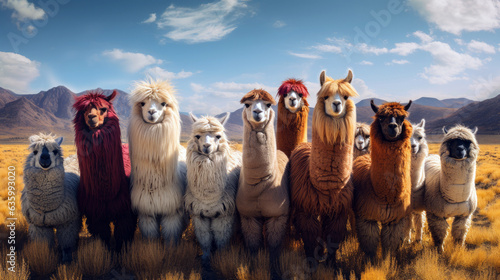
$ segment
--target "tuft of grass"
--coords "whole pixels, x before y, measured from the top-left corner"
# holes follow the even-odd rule
[[[23,247],[22,255],[28,264],[32,272],[39,276],[46,276],[52,273],[56,270],[59,258],[58,255],[53,248],[50,248],[47,242],[41,241],[30,241]]]
[[[7,269],[4,262],[3,261],[0,265],[0,279],[5,280],[26,280],[30,279],[30,272],[29,267],[27,263],[24,259],[20,259],[20,264],[19,262],[16,266],[15,272],[12,272]]]
[[[165,272],[182,272],[186,275],[188,275],[193,271],[197,272],[201,272],[201,262],[197,259],[198,253],[198,248],[195,242],[183,240],[176,246],[171,245],[167,245],[166,249],[164,269]]]
[[[442,270],[442,263],[439,262],[439,258],[438,254],[436,250],[424,250],[422,254],[417,258],[413,267],[418,277],[424,280],[435,280],[446,279],[448,275],[447,276],[446,270]]]
[[[244,250],[242,246],[240,246],[233,244],[222,250],[215,252],[212,256],[211,261],[213,269],[226,279],[236,279],[240,273],[239,269],[249,258]]]
[[[121,262],[122,266],[129,271],[133,271],[138,279],[149,279],[161,275],[166,253],[165,249],[160,240],[148,240],[140,238],[136,238],[132,243],[122,250],[121,257]]]
[[[98,277],[108,273],[112,269],[115,264],[115,259],[114,254],[109,251],[106,247],[103,241],[99,239],[93,239],[87,242],[80,242],[79,248],[77,252],[78,260],[78,267],[82,273],[86,276]]]
[[[55,275],[51,276],[50,280],[82,280],[83,276],[76,263],[73,263],[69,265],[60,265],[57,269]]]

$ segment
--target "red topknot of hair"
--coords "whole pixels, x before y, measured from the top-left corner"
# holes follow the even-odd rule
[[[297,80],[292,78],[285,81],[281,85],[278,90],[278,95],[283,96],[291,91],[294,91],[298,93],[298,94],[302,94],[304,98],[308,97],[309,93],[306,87],[303,83],[302,80]]]
[[[87,110],[89,106],[94,106],[98,107],[103,106],[108,106],[110,112],[111,110],[115,115],[114,110],[111,101],[118,95],[116,90],[109,96],[104,95],[102,91],[96,90],[94,91],[89,91],[84,95],[75,98],[75,104],[74,102],[73,107],[77,112],[81,112]]]

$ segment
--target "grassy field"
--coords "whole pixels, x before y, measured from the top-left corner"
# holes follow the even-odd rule
[[[132,275],[139,279],[200,279],[204,276],[220,279],[270,279],[266,251],[262,251],[253,257],[245,252],[240,238],[236,235],[227,249],[213,255],[211,269],[203,269],[199,256],[201,252],[197,245],[192,228],[188,228],[180,245],[174,248],[163,244],[159,241],[147,241],[140,238],[139,231],[126,253],[115,254],[107,250],[103,244],[90,236],[84,227],[81,233],[78,251],[75,254],[73,263],[66,265],[59,265],[59,254],[45,244],[37,242],[29,242],[27,238],[27,225],[21,213],[20,192],[23,188],[23,161],[28,152],[26,145],[0,145],[0,257],[5,259],[0,263],[0,279],[114,279],[130,279]],[[333,270],[320,263],[316,269],[309,270],[300,241],[287,237],[286,244],[281,257],[281,268],[288,279],[464,279],[499,279],[500,272],[500,145],[481,145],[476,179],[478,200],[478,209],[474,215],[473,223],[466,240],[466,247],[456,247],[450,240],[450,235],[445,243],[445,251],[441,256],[435,252],[430,235],[426,226],[422,244],[405,244],[401,252],[382,260],[380,249],[378,261],[373,265],[364,263],[365,258],[359,247],[354,235],[350,233],[337,254],[338,270]],[[15,166],[16,204],[16,248],[17,262],[15,274],[7,271],[5,258],[9,252],[7,241],[9,231],[5,224],[10,214],[7,203],[8,195],[8,166]],[[75,154],[75,146],[63,145],[65,156]],[[430,144],[431,153],[436,153],[439,148],[438,144]]]

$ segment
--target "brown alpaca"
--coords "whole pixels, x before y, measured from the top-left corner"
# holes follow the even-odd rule
[[[283,82],[278,91],[279,98],[278,107],[277,132],[276,136],[277,142],[277,149],[285,153],[290,158],[291,153],[300,143],[307,142],[307,125],[309,110],[307,99],[309,94],[307,89],[301,80],[290,79]]]
[[[312,260],[320,258],[315,253],[323,244],[327,243],[330,264],[334,264],[336,252],[347,231],[346,227],[348,214],[351,210],[353,186],[351,180],[354,133],[356,122],[356,111],[354,103],[350,98],[358,95],[350,83],[353,79],[351,70],[345,79],[334,80],[326,75],[324,70],[321,74],[320,79],[321,88],[318,93],[316,106],[313,115],[313,128],[312,143],[302,143],[293,151],[290,160],[291,200],[294,213],[294,224],[303,241],[306,256]]]
[[[412,126],[407,119],[411,101],[405,106],[395,102],[383,104],[379,108],[372,102],[372,109],[376,114],[371,125],[371,153],[357,158],[354,163],[353,168],[354,198],[354,209],[356,216],[356,230],[361,249],[372,259],[375,257],[380,238],[382,235],[382,246],[384,254],[398,249],[409,232],[409,215],[411,211],[411,144]],[[379,228],[379,221],[382,225],[382,233]]]

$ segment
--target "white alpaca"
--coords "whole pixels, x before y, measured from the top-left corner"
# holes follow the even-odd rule
[[[415,241],[421,243],[423,231],[423,210],[425,210],[424,197],[425,170],[424,166],[425,160],[428,155],[429,150],[426,139],[425,128],[425,119],[422,119],[420,123],[413,126],[413,132],[411,138],[412,157],[411,158],[411,171],[412,193],[412,197],[411,201],[413,212],[412,219],[415,232]],[[411,242],[411,230],[408,241]]]
[[[63,164],[62,150],[60,146],[63,140],[62,136],[56,139],[53,135],[40,133],[29,138],[31,144],[28,149],[32,152],[27,157],[24,169],[24,182],[25,186],[22,192],[21,199],[22,212],[29,224],[28,234],[30,238],[43,240],[48,242],[50,247],[54,245],[54,227],[57,231],[56,235],[62,251],[62,262],[72,262],[72,251],[76,248],[78,236],[81,224],[81,218],[78,210],[77,199],[77,190],[79,182],[79,175],[65,171]]]
[[[158,238],[161,230],[161,234],[166,242],[178,242],[187,224],[187,216],[184,210],[183,200],[186,186],[186,176],[185,149],[179,144],[181,127],[177,101],[172,87],[166,81],[144,81],[137,84],[130,97],[132,109],[128,131],[131,166],[131,200],[133,209],[138,212],[138,222],[142,235],[147,238]]]
[[[370,125],[363,123],[358,122],[356,125],[354,144],[353,155],[353,160],[354,160],[358,157],[369,153],[370,145]]]
[[[450,217],[454,217],[451,233],[454,241],[463,246],[467,232],[471,224],[471,217],[477,206],[477,199],[475,185],[476,163],[479,152],[479,146],[475,138],[476,129],[474,132],[464,126],[458,125],[448,131],[444,128],[445,135],[439,150],[440,155],[431,155],[426,159],[425,168],[426,177],[425,180],[425,209],[429,228],[435,244],[440,253],[444,250],[443,244],[447,233],[448,224],[446,219]]]
[[[219,120],[213,117],[203,117],[198,119],[194,115],[190,114],[193,123],[191,137],[188,143],[187,154],[187,188],[185,198],[185,207],[192,217],[195,233],[203,252],[203,260],[209,259],[213,241],[217,248],[222,248],[228,243],[232,235],[235,218],[235,199],[241,167],[241,152],[231,149],[224,131],[224,126],[229,118],[229,112]]]

